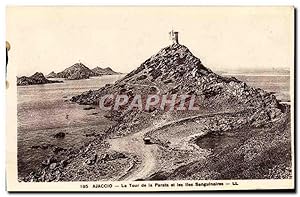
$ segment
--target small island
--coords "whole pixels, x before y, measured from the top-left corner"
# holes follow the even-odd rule
[[[121,74],[121,73],[114,71],[109,67],[106,68],[96,67],[93,69],[88,68],[88,67],[81,63],[75,63],[75,64],[71,66],[60,72],[56,73],[53,71],[46,75],[47,78],[63,78],[69,80],[74,80],[87,79],[91,77],[106,75],[114,75]]]
[[[53,80],[49,80],[40,72],[36,72],[36,73],[29,77],[23,76],[21,77],[17,77],[17,86],[21,86],[34,85],[42,84],[55,83],[63,83],[63,81]]]
[[[113,70],[109,67],[103,68],[96,66],[98,67],[93,68],[92,70],[97,76],[108,75],[116,75],[121,74],[123,73],[117,72]]]

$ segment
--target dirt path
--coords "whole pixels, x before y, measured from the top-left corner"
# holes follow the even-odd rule
[[[197,118],[209,117],[222,114],[226,114],[239,113],[243,111],[238,112],[223,112],[197,115],[176,120],[172,121],[163,121],[156,125],[152,127],[147,128],[139,132],[122,137],[118,138],[110,139],[108,141],[111,145],[110,149],[116,151],[121,152],[125,152],[133,154],[138,156],[142,159],[141,163],[135,171],[131,171],[122,178],[122,180],[129,180],[133,181],[138,179],[142,179],[147,177],[152,174],[154,169],[157,162],[156,157],[158,145],[152,144],[145,145],[143,139],[144,135],[149,132],[163,127],[170,126],[174,124]]]
[[[110,139],[109,142],[111,145],[111,150],[122,152],[132,153],[140,157],[141,159],[141,164],[139,165],[137,170],[122,177],[122,180],[134,180],[147,177],[155,167],[156,161],[155,154],[157,150],[157,145],[153,144],[151,144],[145,145],[143,141],[143,135],[150,131],[146,129],[142,131],[131,135],[130,135],[120,138]]]
[[[157,162],[156,157],[158,146],[155,144],[144,144],[143,138],[145,134],[149,132],[159,128],[162,126],[167,124],[166,118],[170,115],[166,113],[163,120],[157,122],[151,127],[149,127],[136,133],[130,134],[124,137],[111,139],[108,140],[111,146],[110,149],[116,151],[121,152],[125,152],[133,154],[139,156],[141,160],[141,163],[135,171],[131,171],[120,179],[123,180],[134,180],[141,179],[145,178],[151,174]]]

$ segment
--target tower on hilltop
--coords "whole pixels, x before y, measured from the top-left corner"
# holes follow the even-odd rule
[[[179,43],[178,40],[178,32],[177,32],[173,30],[169,32],[169,37],[172,42],[172,44],[178,44]]]

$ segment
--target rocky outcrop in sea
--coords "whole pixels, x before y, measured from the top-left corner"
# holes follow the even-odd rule
[[[67,68],[63,71],[56,73],[53,71],[49,73],[46,77],[49,78],[64,78],[68,80],[74,80],[87,79],[91,77],[98,76],[107,75],[111,75],[122,74],[114,71],[109,67],[106,68],[96,67],[93,69],[88,68],[88,67],[81,63],[75,63],[75,64]]]
[[[70,67],[66,68],[64,71],[60,72],[57,73],[57,77],[60,78],[64,78],[68,80],[72,80],[87,79],[90,77],[96,76],[96,73],[95,73],[86,66],[84,64],[80,63],[76,63]]]
[[[98,67],[93,68],[92,71],[98,75],[96,76],[109,75],[113,75],[122,74],[113,70],[109,67],[103,68],[96,66]]]
[[[35,85],[41,84],[56,83],[62,83],[62,81],[54,80],[50,80],[46,79],[44,75],[42,74],[44,73],[37,72],[36,73],[29,77],[24,76],[20,77],[17,77],[17,86]]]

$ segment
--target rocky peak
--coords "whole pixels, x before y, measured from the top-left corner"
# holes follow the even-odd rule
[[[114,71],[109,67],[107,67],[105,68],[103,69],[109,71]]]
[[[57,74],[53,71],[51,72],[47,75],[46,74],[46,78],[57,78]]]
[[[37,72],[31,76],[30,77],[30,78],[40,80],[45,80],[46,79],[44,75],[42,74],[44,73],[38,72]]]
[[[85,79],[86,79],[92,76],[96,76],[96,74],[91,70],[83,64],[81,63],[75,63],[75,64],[67,68],[63,71],[58,73],[57,74],[59,78],[65,78],[70,80]]]
[[[92,71],[98,75],[100,76],[103,75],[113,75],[118,74],[120,73],[116,72],[109,67],[103,68],[102,68],[98,66],[92,69]]]
[[[171,45],[161,49],[158,53],[152,56],[151,55],[150,61],[159,58],[165,58],[163,57],[169,58],[171,56],[179,56],[180,58],[184,58],[186,56],[191,56],[193,55],[187,47],[183,45],[179,44],[173,44]]]
[[[90,69],[83,64],[81,63],[75,63],[75,64],[65,69],[63,72],[76,72],[78,70],[85,71],[89,71],[90,73]]]
[[[199,58],[195,57],[186,46],[179,44],[173,44],[162,49],[156,54],[152,56],[143,63],[138,68],[127,75],[124,79],[127,81],[139,81],[143,80],[147,83],[146,81],[154,81],[154,80],[158,83],[162,82],[163,84],[165,80],[171,81],[170,80],[181,82],[185,78],[192,78],[196,79],[202,75],[207,75],[212,73],[212,71],[204,66],[201,62]]]
[[[66,69],[88,69],[88,67],[87,67],[83,64],[80,62],[79,63],[75,63],[75,64],[68,68]]]

